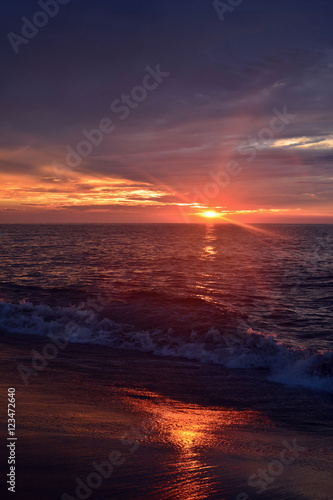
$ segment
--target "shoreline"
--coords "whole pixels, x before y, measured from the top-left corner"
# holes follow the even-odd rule
[[[17,372],[17,364],[30,360],[31,349],[40,350],[45,343],[39,338],[31,336],[1,335],[2,389],[4,395],[9,386],[15,387],[17,396],[17,449],[16,498],[28,500],[37,498],[60,499],[64,493],[75,499],[76,478],[85,479],[96,470],[91,464],[108,461],[111,453],[113,472],[97,489],[92,488],[89,498],[104,499],[201,499],[205,498],[235,500],[255,498],[328,500],[333,487],[333,448],[331,422],[305,422],[302,427],[282,418],[288,414],[290,401],[285,400],[285,413],[280,405],[280,421],[268,404],[268,396],[256,402],[254,395],[263,391],[245,372],[241,393],[235,396],[239,371],[235,380],[233,373],[222,368],[174,358],[170,359],[133,351],[116,350],[95,345],[71,344],[26,386]],[[279,405],[290,395],[307,405],[308,391],[289,390],[277,384],[271,386]],[[285,441],[299,455],[291,465],[281,465],[281,455],[286,447]],[[265,492],[258,494],[262,480],[257,476],[260,470],[268,470]],[[314,401],[330,402],[330,397],[313,394]],[[2,476],[8,467],[3,459]],[[294,454],[286,451],[289,461]]]

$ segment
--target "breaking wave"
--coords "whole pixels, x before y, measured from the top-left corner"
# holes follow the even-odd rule
[[[103,345],[119,349],[128,349],[151,353],[162,356],[179,357],[206,363],[219,364],[228,368],[247,369],[266,369],[268,373],[268,380],[294,386],[302,386],[311,390],[333,392],[333,353],[329,351],[318,351],[309,348],[293,347],[278,341],[275,336],[258,332],[251,329],[247,331],[237,331],[233,334],[221,332],[213,327],[204,334],[198,334],[189,327],[187,335],[176,335],[170,328],[167,332],[160,329],[139,330],[130,325],[114,322],[111,318],[102,317],[93,311],[74,307],[51,307],[47,305],[34,305],[28,301],[15,304],[0,301],[0,328],[10,333],[39,335],[45,337],[52,335],[67,339],[73,343],[86,343]]]

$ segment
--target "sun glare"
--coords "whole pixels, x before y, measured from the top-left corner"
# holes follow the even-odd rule
[[[219,217],[219,214],[217,212],[213,211],[207,211],[202,214],[200,214],[204,217],[208,218],[212,218]]]

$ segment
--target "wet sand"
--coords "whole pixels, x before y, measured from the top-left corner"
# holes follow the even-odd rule
[[[6,401],[7,387],[16,387],[16,429],[17,443],[16,494],[13,498],[21,500],[86,499],[189,500],[210,499],[245,500],[259,498],[277,499],[328,500],[333,498],[333,482],[332,397],[261,382],[261,375],[254,381],[245,370],[241,387],[239,371],[234,374],[218,366],[213,367],[198,363],[88,345],[68,345],[25,385],[17,370],[18,364],[31,368],[32,348],[41,352],[46,343],[36,337],[8,336],[3,332],[1,346],[1,400]],[[8,469],[5,443],[7,428],[2,419],[1,473],[3,486]]]

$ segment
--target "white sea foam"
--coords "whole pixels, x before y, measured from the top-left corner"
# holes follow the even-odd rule
[[[92,311],[71,307],[53,307],[23,302],[19,304],[0,302],[0,328],[12,333],[29,334],[44,336],[53,335],[66,336],[71,342],[99,344],[121,349],[129,349],[153,353],[161,356],[180,357],[205,363],[220,364],[228,368],[263,368],[269,370],[269,380],[289,385],[298,385],[315,390],[333,392],[333,353],[329,351],[317,352],[313,350],[287,346],[273,336],[250,330],[241,335],[226,335],[214,328],[210,329],[206,334],[200,335],[193,331],[187,336],[176,336],[171,329],[166,332],[160,330],[140,331],[128,325],[115,322],[108,318],[101,318]]]

